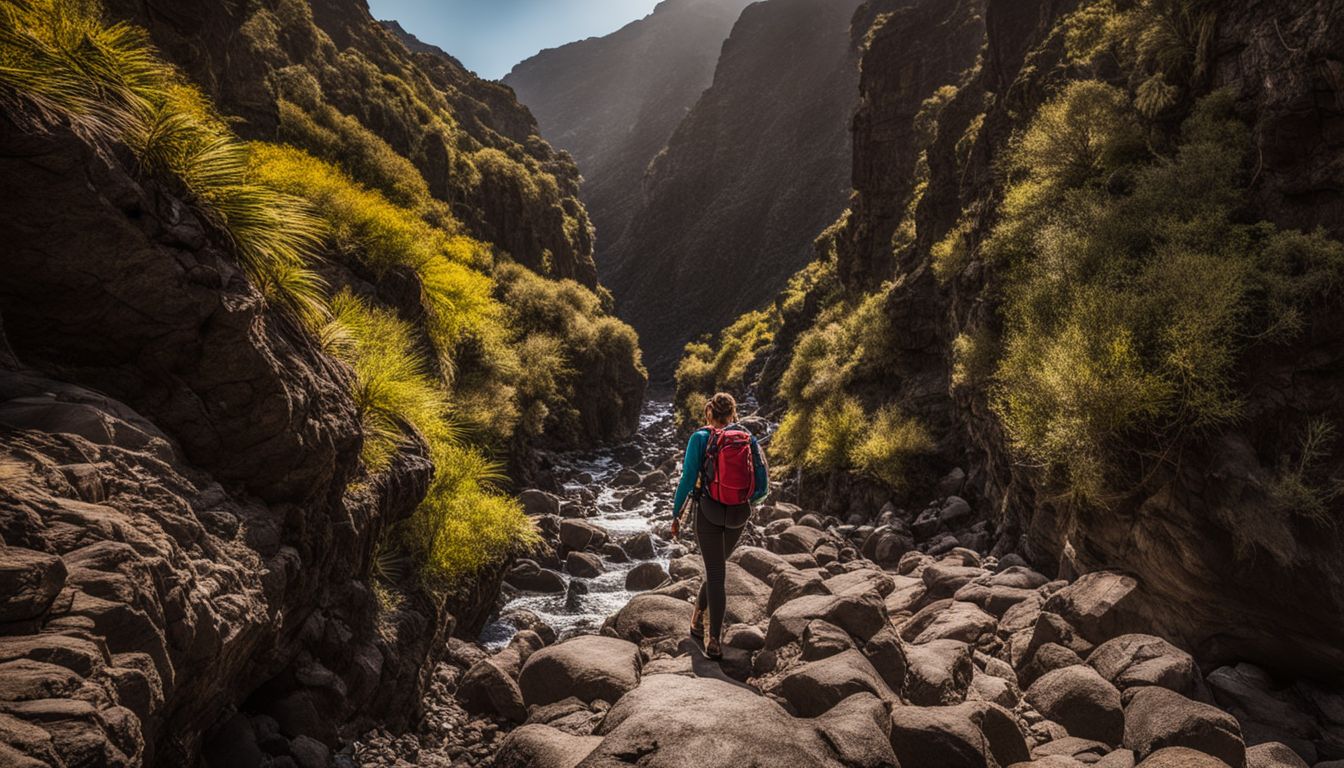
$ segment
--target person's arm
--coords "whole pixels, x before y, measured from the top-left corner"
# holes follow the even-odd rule
[[[680,516],[683,505],[694,489],[697,481],[701,463],[706,448],[707,434],[705,430],[701,429],[694,432],[688,441],[686,453],[683,459],[680,479],[674,496],[673,513],[673,521],[677,520]]]
[[[755,477],[755,491],[750,501],[756,502],[763,498],[769,491],[769,479],[768,468],[762,451],[754,435],[751,440],[751,447],[753,454]]]

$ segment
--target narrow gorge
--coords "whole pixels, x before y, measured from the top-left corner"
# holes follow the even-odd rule
[[[476,76],[445,34],[394,0],[0,0],[0,766],[78,768],[581,767],[1344,768],[1344,313],[1344,0],[670,0],[603,12],[604,35],[540,43],[499,82]],[[769,464],[770,485],[727,559],[722,659],[689,633],[696,596],[715,568],[671,509],[687,443],[714,392],[730,392]],[[557,36],[599,5],[559,0],[550,9],[467,1],[434,12],[478,35],[534,34],[546,12]]]

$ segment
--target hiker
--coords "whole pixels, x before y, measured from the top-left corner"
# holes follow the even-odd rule
[[[717,393],[707,402],[705,408],[705,426],[695,431],[689,439],[678,486],[674,497],[672,535],[678,537],[683,506],[689,498],[693,502],[695,535],[704,563],[705,577],[700,588],[691,622],[691,635],[703,641],[705,655],[713,660],[721,658],[720,634],[726,605],[725,582],[726,561],[736,544],[751,512],[750,504],[764,497],[768,490],[768,470],[758,443],[747,429],[737,424],[736,401],[728,393]],[[709,617],[707,638],[703,626],[706,609]]]

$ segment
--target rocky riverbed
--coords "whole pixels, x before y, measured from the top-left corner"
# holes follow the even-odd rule
[[[678,451],[666,407],[653,406],[634,442],[601,453],[553,458],[558,493],[531,491],[523,496],[546,539],[546,549],[518,562],[507,577],[499,615],[476,644],[455,640],[425,702],[425,719],[417,734],[371,733],[338,762],[369,765],[496,765],[505,768],[572,768],[576,766],[904,766],[908,768],[1000,768],[1007,766],[1142,768],[1344,768],[1344,694],[1307,680],[1288,680],[1245,662],[1204,666],[1171,640],[1152,634],[1136,578],[1114,569],[1062,580],[1032,569],[964,497],[958,472],[944,479],[927,508],[906,511],[887,504],[868,519],[839,520],[781,501],[779,491],[758,508],[729,566],[724,660],[711,663],[685,634],[703,570],[692,544],[669,540],[666,520]]]

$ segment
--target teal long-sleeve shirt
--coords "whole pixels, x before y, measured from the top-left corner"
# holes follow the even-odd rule
[[[689,439],[682,465],[681,476],[674,496],[673,515],[674,519],[678,518],[684,504],[695,488],[699,475],[701,464],[706,451],[710,430],[707,426],[694,432]],[[755,490],[750,501],[757,502],[768,493],[768,470],[755,436],[751,438],[755,476]]]

